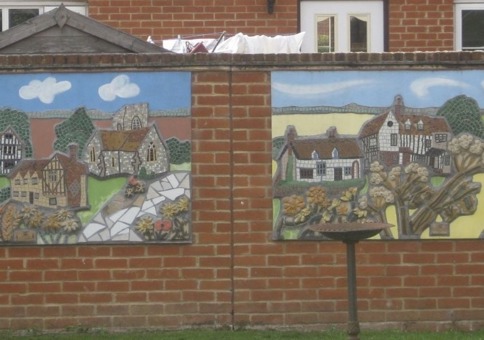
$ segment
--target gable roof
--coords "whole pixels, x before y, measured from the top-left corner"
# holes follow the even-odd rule
[[[69,174],[73,174],[77,176],[83,175],[88,173],[87,165],[70,156],[57,151],[48,158],[38,159],[25,159],[19,162],[17,165],[9,175],[9,178],[15,178],[19,173],[21,177],[25,177],[28,173],[31,176],[36,173],[40,177],[42,172],[49,163],[55,159],[58,159],[61,165],[65,172]]]
[[[379,131],[386,119],[390,112],[390,111],[385,112],[385,113],[378,115],[375,117],[364,123],[364,124],[360,131],[359,136],[361,138],[367,137],[378,134]]]
[[[441,116],[415,115],[402,115],[400,121],[400,133],[415,135],[432,135],[432,133],[450,133],[451,131],[450,127],[445,117]],[[423,126],[423,129],[418,129],[418,125],[420,122]],[[409,122],[409,129],[407,129],[406,126]]]
[[[14,135],[18,142],[18,143],[23,144],[23,142],[22,138],[18,135],[16,131],[13,127],[9,125],[6,129],[0,132],[0,136],[3,136],[7,134],[11,134]]]
[[[0,54],[18,54],[77,53],[170,53],[169,51],[160,47],[98,22],[88,17],[72,11],[62,6],[31,19],[6,31],[0,33]]]
[[[24,177],[28,174],[31,176],[36,173],[40,177],[41,172],[50,161],[50,159],[42,159],[38,160],[32,159],[26,159],[28,160],[23,160],[17,164],[17,166],[13,169],[9,175],[10,178],[15,178],[18,174],[22,177]]]
[[[363,156],[357,141],[353,138],[343,138],[336,137],[332,138],[313,138],[297,139],[289,143],[292,148],[297,159],[302,160],[311,160],[313,151],[317,152],[321,160],[328,159],[332,159],[333,157],[332,153],[335,148],[338,152],[338,159],[349,159],[362,158]]]
[[[398,115],[394,115],[399,127],[399,133],[410,135],[422,135],[429,136],[433,133],[450,133],[451,130],[445,117],[441,116],[420,115],[412,114],[400,114]],[[391,111],[388,111],[375,117],[364,123],[364,124],[359,133],[359,137],[363,138],[378,134],[381,128]],[[418,125],[421,121],[423,128],[419,130]],[[405,126],[410,122],[409,129]]]
[[[151,126],[135,130],[98,130],[99,138],[102,144],[102,151],[115,151],[134,152],[138,150],[146,136],[153,127],[153,124]]]

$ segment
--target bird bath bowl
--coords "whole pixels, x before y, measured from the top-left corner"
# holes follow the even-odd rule
[[[358,241],[372,237],[376,235],[386,228],[394,227],[393,225],[384,223],[353,223],[320,224],[311,226],[310,229],[323,235],[330,239],[345,242],[347,250],[347,272],[348,304],[348,313],[347,332],[349,340],[359,340],[360,329],[357,314],[357,300],[356,277],[356,266],[355,245]]]
[[[357,242],[360,240],[367,239],[376,235],[384,229],[388,228],[393,227],[393,225],[384,223],[363,223],[349,222],[347,223],[321,224],[311,226],[310,229],[315,232],[319,232],[330,239],[335,240],[346,242]]]

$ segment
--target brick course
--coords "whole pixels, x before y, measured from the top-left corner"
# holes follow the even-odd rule
[[[483,68],[484,52],[344,54],[241,56],[219,55],[140,55],[0,56],[0,72],[33,72],[125,70],[176,70],[192,71],[193,210],[192,214],[194,241],[192,245],[118,245],[38,247],[22,246],[0,248],[0,328],[19,329],[64,329],[71,326],[114,328],[175,328],[195,326],[230,326],[301,327],[319,329],[345,325],[347,315],[345,246],[337,242],[271,242],[272,225],[271,134],[271,70],[369,69]],[[412,330],[417,329],[443,330],[454,327],[470,330],[484,327],[484,259],[481,240],[445,240],[441,241],[397,241],[359,242],[357,249],[360,320],[368,327],[395,327]]]

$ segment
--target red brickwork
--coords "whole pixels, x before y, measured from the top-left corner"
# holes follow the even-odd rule
[[[160,0],[156,1],[142,0],[89,0],[89,16],[95,19],[144,39],[150,36],[156,40],[175,38],[179,35],[185,36],[225,32],[232,34],[241,32],[249,35],[262,34],[272,35],[281,34],[292,34],[298,32],[299,15],[298,10],[298,0],[277,0],[273,14],[267,14],[267,0]],[[389,51],[426,51],[449,50],[454,49],[453,26],[453,0],[388,0],[388,19]]]
[[[389,0],[389,51],[421,51],[454,50],[454,23],[453,0]]]
[[[90,0],[89,5],[89,16],[111,26],[119,28],[131,34],[144,38],[151,36],[155,39],[165,39],[174,38],[178,35],[188,35],[214,33],[225,31],[231,34],[242,32],[248,34],[274,34],[295,32],[297,25],[297,0],[277,0],[276,9],[273,14],[267,14],[267,1],[253,0],[162,0],[153,1],[145,0]]]
[[[29,246],[0,247],[0,329],[64,329],[70,326],[113,328],[174,328],[204,326],[247,326],[325,328],[346,323],[346,265],[344,245],[337,242],[272,242],[271,125],[271,71],[353,67],[407,69],[450,67],[480,68],[484,67],[484,53],[421,53],[276,56],[156,55],[74,56],[0,56],[1,71],[96,71],[121,69],[192,71],[193,210],[192,214],[194,242],[190,245],[76,246],[36,247]],[[442,241],[368,241],[357,244],[359,316],[365,327],[442,330],[455,327],[468,330],[484,327],[484,258],[481,240],[446,240]]]

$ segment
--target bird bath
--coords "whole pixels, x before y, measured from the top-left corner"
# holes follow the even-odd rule
[[[348,223],[322,224],[315,225],[310,228],[313,232],[318,232],[331,239],[341,241],[346,244],[347,276],[348,302],[348,313],[347,332],[349,340],[359,340],[360,329],[357,314],[357,298],[356,275],[356,266],[355,245],[358,241],[372,237],[378,234],[384,229],[392,227],[394,225],[382,223],[353,223]]]

